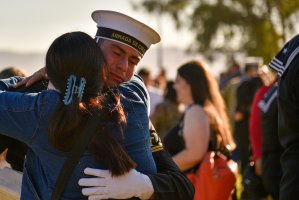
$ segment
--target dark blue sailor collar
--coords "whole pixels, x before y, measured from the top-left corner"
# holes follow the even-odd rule
[[[288,41],[275,57],[270,61],[269,66],[270,67],[277,72],[279,77],[283,77],[282,76],[285,72],[292,61],[299,53],[299,35],[297,35]]]
[[[264,96],[258,103],[258,108],[260,108],[263,113],[266,113],[270,107],[272,103],[277,97],[278,92],[277,91],[278,85],[277,87],[277,82],[271,86],[270,87],[267,92],[266,92]]]

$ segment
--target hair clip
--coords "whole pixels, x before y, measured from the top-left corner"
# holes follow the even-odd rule
[[[65,94],[63,101],[65,105],[69,105],[71,103],[73,95],[75,83],[76,83],[76,76],[72,75],[70,75],[67,81],[67,86]]]
[[[86,81],[84,77],[81,78],[79,86],[76,85],[76,79],[77,79],[75,75],[70,75],[67,81],[67,87],[63,101],[65,105],[69,105],[72,101],[74,93],[75,94],[77,94],[77,96],[79,99],[79,101],[81,101],[83,96],[84,91],[86,83]]]
[[[86,83],[86,81],[84,77],[83,76],[80,80],[79,88],[78,86],[77,89],[78,87],[78,91],[77,95],[79,99],[80,103],[81,102],[83,95]]]

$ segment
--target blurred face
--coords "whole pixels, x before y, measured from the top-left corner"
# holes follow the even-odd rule
[[[193,103],[191,90],[191,86],[187,83],[185,79],[184,79],[179,75],[178,74],[175,80],[174,87],[177,93],[177,97],[178,101],[186,105],[189,105]]]
[[[138,51],[126,45],[116,42],[108,40],[104,40],[100,42],[100,46],[103,52],[106,62],[108,71],[106,76],[107,80],[106,81],[108,85],[108,86],[113,87],[117,86],[123,82],[127,81],[131,79],[136,69],[137,64],[138,64],[142,57]]]

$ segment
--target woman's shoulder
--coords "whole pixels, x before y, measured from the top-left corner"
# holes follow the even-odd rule
[[[186,112],[185,110],[186,115],[196,115],[200,114],[201,115],[205,115],[205,114],[204,110],[202,106],[198,104],[193,104],[186,108]]]
[[[207,116],[202,106],[197,104],[194,104],[190,106],[186,109],[185,114],[185,120],[190,121],[198,121],[198,119],[203,122],[206,122],[204,121],[208,120]]]

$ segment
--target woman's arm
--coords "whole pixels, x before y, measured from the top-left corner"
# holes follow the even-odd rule
[[[12,77],[8,79],[4,79],[0,80],[0,132],[2,134],[19,140],[24,142],[29,143],[31,139],[37,124],[38,114],[37,110],[35,107],[35,103],[38,98],[36,94],[34,95],[15,92],[6,91],[12,89],[14,84],[22,80],[20,77]]]
[[[208,149],[210,134],[209,122],[207,117],[203,109],[198,105],[194,105],[189,108],[186,112],[184,120],[183,132],[183,136],[185,143],[185,149],[180,152],[173,157],[174,162],[178,165],[181,170],[184,171],[189,169],[193,167],[199,163]]]

